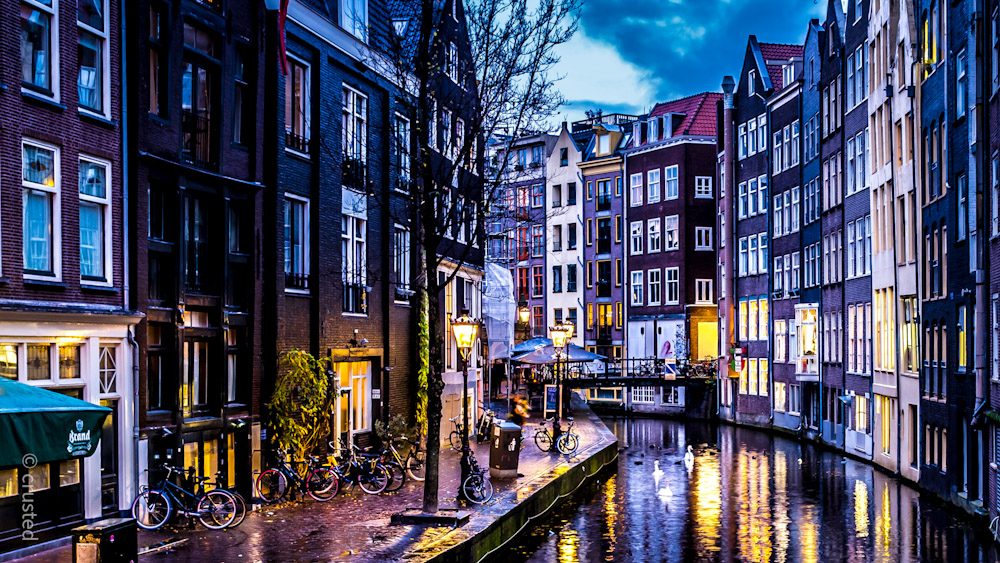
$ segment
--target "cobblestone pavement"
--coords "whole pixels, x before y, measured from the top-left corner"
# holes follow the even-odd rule
[[[142,561],[211,562],[325,561],[393,560],[413,542],[431,540],[435,534],[433,530],[389,525],[391,515],[404,509],[422,505],[423,484],[409,480],[400,491],[373,496],[364,494],[360,489],[344,489],[333,501],[322,503],[308,500],[265,507],[248,515],[244,523],[236,529],[215,531],[196,526],[192,529],[174,528],[152,532],[139,530],[140,548],[173,538],[186,538],[187,542],[175,548],[145,555]],[[521,454],[519,473],[524,476],[509,480],[492,479],[495,489],[494,500],[484,506],[463,507],[470,512],[487,511],[493,514],[503,511],[503,497],[516,497],[507,494],[536,477],[548,473],[566,457],[542,452],[534,444],[532,438],[538,426],[539,418],[529,420],[523,433],[527,442]],[[440,507],[455,507],[460,470],[459,465],[460,453],[444,448],[441,455]],[[589,409],[583,408],[573,430],[580,436],[580,452],[606,437],[591,421]],[[42,553],[22,560],[33,563],[68,563],[72,561],[70,548],[66,547]],[[474,444],[480,465],[487,466],[489,458],[489,443]]]

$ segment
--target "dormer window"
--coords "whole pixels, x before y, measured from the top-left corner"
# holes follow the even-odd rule
[[[597,150],[597,154],[600,155],[606,154],[610,152],[610,135],[605,133],[606,134],[599,134],[598,137]]]
[[[658,123],[658,118],[654,118],[649,121],[648,139],[650,143],[659,139]]]
[[[794,67],[794,63],[791,62],[783,66],[783,85],[787,85],[794,81],[794,74],[795,76]]]
[[[756,86],[756,70],[749,70],[747,76],[748,81],[747,92],[748,96],[753,96],[756,92],[755,88]]]

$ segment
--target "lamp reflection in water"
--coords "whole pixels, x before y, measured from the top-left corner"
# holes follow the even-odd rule
[[[744,448],[739,451],[737,464],[738,484],[736,504],[740,555],[743,560],[759,562],[770,561],[772,550],[771,542],[770,513],[769,466],[768,457],[762,452],[748,451]]]
[[[720,461],[718,456],[702,454],[695,457],[694,468],[692,472],[693,483],[692,490],[692,499],[695,510],[693,515],[698,557],[702,559],[710,559],[721,549],[719,532],[721,527],[722,501]]]
[[[607,481],[604,486],[604,519],[605,529],[603,535],[607,542],[607,559],[611,560],[614,556],[617,544],[617,537],[616,528],[618,524],[619,514],[618,507],[615,501],[615,497],[617,489],[616,482],[617,475],[612,475]]]

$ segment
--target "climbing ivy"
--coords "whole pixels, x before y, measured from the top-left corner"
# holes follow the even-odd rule
[[[290,449],[298,460],[315,450],[330,433],[331,418],[338,392],[336,380],[332,381],[327,372],[330,365],[330,359],[317,359],[310,353],[296,349],[283,353],[279,360],[279,373],[269,407],[274,435],[273,444],[282,449]]]
[[[426,434],[429,364],[429,357],[428,296],[425,288],[420,288],[419,295],[417,338],[417,402],[415,411],[416,415],[415,423],[419,434],[422,435]]]

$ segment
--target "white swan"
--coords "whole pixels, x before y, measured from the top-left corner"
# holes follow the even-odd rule
[[[656,486],[658,487],[659,481],[662,477],[664,475],[664,471],[660,469],[658,460],[654,460],[654,469],[652,473],[653,475]]]
[[[693,469],[694,462],[694,458],[693,449],[691,445],[687,445],[687,450],[684,456],[684,463],[689,472]]]
[[[662,503],[666,504],[672,496],[672,491],[669,485],[669,483],[665,483],[664,488],[658,490],[657,495]]]

